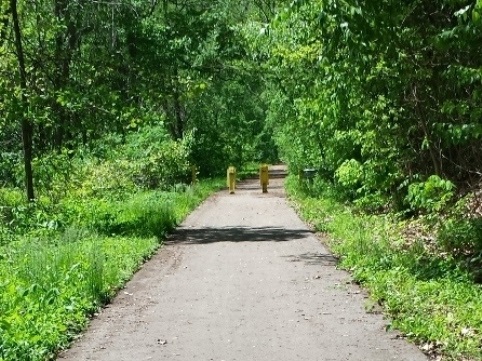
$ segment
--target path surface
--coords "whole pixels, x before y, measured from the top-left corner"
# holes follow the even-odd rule
[[[244,183],[233,196],[223,191],[208,200],[190,216],[155,257],[144,266],[114,301],[91,324],[85,335],[68,351],[59,356],[59,360],[132,361],[156,360],[245,361],[387,361],[393,360],[426,361],[426,357],[416,348],[394,334],[385,332],[386,321],[380,315],[367,313],[364,308],[366,298],[361,290],[351,282],[348,274],[335,268],[336,261],[302,222],[285,201],[281,180],[272,180],[269,194],[261,194],[256,183]]]

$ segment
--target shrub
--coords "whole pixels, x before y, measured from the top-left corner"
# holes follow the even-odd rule
[[[153,189],[160,188],[165,190],[169,189],[177,183],[187,182],[189,178],[190,170],[187,151],[181,142],[169,140],[161,143],[151,145],[149,148],[145,149],[142,156],[138,156],[135,163],[132,168],[132,173],[133,179],[137,186],[142,188]]]
[[[133,180],[138,187],[149,189],[154,189],[159,188],[167,190],[176,183],[186,182],[189,178],[190,170],[188,159],[189,155],[188,148],[185,141],[175,141],[169,138],[164,128],[160,126],[146,126],[138,131],[129,135],[126,140],[126,144],[119,151],[121,157],[128,159],[131,165],[129,172]]]
[[[419,182],[409,185],[408,192],[406,199],[413,211],[420,211],[428,213],[434,213],[439,212],[453,199],[455,187],[453,183],[448,180],[443,179],[436,175],[432,175],[424,182]]]
[[[133,190],[136,188],[131,176],[130,176],[132,165],[130,162],[124,159],[116,159],[97,164],[92,163],[88,165],[83,179],[78,191],[80,192],[79,196],[86,197],[95,196],[100,197],[104,197],[107,195],[115,195],[119,193],[123,194]]]
[[[349,188],[356,188],[360,185],[363,178],[363,169],[362,165],[358,161],[354,159],[346,160],[338,167],[335,173],[335,176],[338,182],[342,185]]]

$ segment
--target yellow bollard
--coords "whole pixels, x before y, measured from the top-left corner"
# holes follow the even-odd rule
[[[268,165],[266,164],[262,164],[260,167],[260,173],[259,171],[260,179],[260,183],[262,188],[262,192],[265,193],[267,193],[268,192],[267,187],[269,183],[269,178]]]
[[[230,166],[227,170],[227,185],[229,189],[229,193],[232,194],[236,193],[235,192],[236,184],[236,169],[234,166]]]

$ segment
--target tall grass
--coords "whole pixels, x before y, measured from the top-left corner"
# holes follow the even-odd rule
[[[0,246],[0,361],[38,361],[53,358],[58,350],[67,345],[77,332],[84,327],[90,315],[111,298],[139,267],[159,247],[164,236],[196,206],[219,186],[220,182],[209,181],[174,192],[146,191],[133,193],[122,200],[105,198],[65,198],[60,206],[63,213],[68,215],[71,224],[64,228],[50,229],[40,232],[36,229],[31,229]]]

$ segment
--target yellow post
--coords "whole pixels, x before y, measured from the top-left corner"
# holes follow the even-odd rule
[[[234,166],[230,166],[227,170],[227,185],[229,189],[229,193],[232,194],[236,193],[235,192],[236,182],[236,169]]]
[[[262,188],[262,192],[265,193],[267,193],[268,192],[267,187],[269,183],[269,178],[268,165],[266,164],[262,164],[260,167],[260,174],[259,172],[260,178],[260,183]]]

